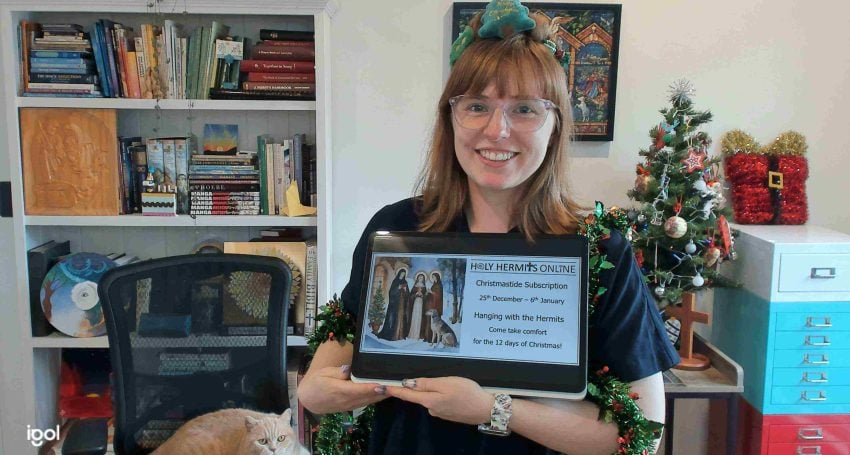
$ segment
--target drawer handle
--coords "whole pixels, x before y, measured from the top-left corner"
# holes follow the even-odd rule
[[[822,336],[824,335],[817,336],[807,335],[805,338],[805,344],[811,346],[830,346],[831,344],[828,336]],[[819,338],[823,341],[816,342],[812,339],[818,339]]]
[[[813,317],[810,316],[806,318],[806,327],[813,328],[832,328],[831,317],[821,317],[823,318]],[[817,319],[823,319],[823,324],[818,324],[814,322]]]
[[[813,279],[832,279],[836,278],[836,267],[812,267],[810,277]],[[826,274],[821,274],[822,271],[826,271]]]
[[[811,360],[810,354],[804,354],[803,359],[803,364],[822,365],[829,365],[829,360],[827,354],[819,354],[821,360]]]
[[[800,455],[822,455],[821,446],[801,446],[797,448],[796,454]]]
[[[814,383],[827,383],[828,379],[826,373],[822,372],[816,374],[820,374],[820,378],[810,378],[808,372],[804,372],[802,378],[803,382]]]
[[[818,391],[818,396],[814,397],[809,397],[807,391],[802,391],[801,394],[801,400],[806,401],[818,402],[827,401],[827,398],[824,391]]]
[[[802,440],[821,440],[824,438],[823,433],[821,428],[801,428],[798,432],[798,438]]]

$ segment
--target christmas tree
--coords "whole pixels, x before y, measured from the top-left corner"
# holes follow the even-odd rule
[[[375,327],[380,328],[384,321],[386,314],[386,310],[382,287],[381,283],[378,283],[377,289],[368,310],[368,317],[371,324]]]
[[[700,126],[711,121],[713,115],[708,111],[696,111],[691,100],[693,90],[689,82],[682,80],[671,86],[670,107],[660,110],[664,120],[649,132],[652,143],[648,150],[641,150],[640,154],[646,161],[637,165],[635,187],[628,192],[629,197],[642,204],[632,214],[635,225],[633,244],[636,258],[661,307],[681,302],[682,292],[699,290],[708,286],[730,284],[717,273],[717,264],[723,259],[733,255],[731,234],[726,219],[729,210],[722,208],[724,200],[718,174],[720,158],[708,158],[709,136],[700,130]]]

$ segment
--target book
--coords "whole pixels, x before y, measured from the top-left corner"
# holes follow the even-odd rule
[[[177,202],[177,214],[188,214],[189,210],[189,190],[188,186],[189,168],[189,156],[190,140],[186,138],[176,138],[174,141],[175,145],[176,165],[176,180]]]
[[[280,40],[303,41],[314,41],[314,32],[310,31],[294,31],[270,29],[260,29],[260,40]]]
[[[20,108],[20,119],[22,162],[24,180],[25,213],[29,215],[97,215],[112,216],[121,214],[121,205],[119,183],[117,116],[115,109],[39,108]]]
[[[220,99],[263,100],[296,100],[311,101],[316,99],[315,94],[298,91],[259,91],[249,90],[209,89],[209,99]]]
[[[315,94],[315,83],[303,82],[257,82],[247,81],[242,83],[243,90],[263,91],[267,90],[272,91],[294,91]]]
[[[292,40],[261,40],[255,46],[270,46],[293,47],[298,47],[315,48],[315,41],[311,40],[300,41]]]
[[[306,255],[305,278],[305,312],[304,335],[308,336],[312,334],[316,326],[316,319],[318,308],[317,304],[318,294],[318,267],[317,263],[318,257],[318,249],[316,239],[311,239],[306,241],[307,252]]]
[[[276,72],[307,73],[315,71],[315,62],[279,60],[259,60],[251,59],[240,61],[240,72]]]
[[[32,336],[46,336],[54,331],[41,306],[40,289],[44,279],[50,269],[62,256],[70,254],[70,241],[57,242],[52,240],[46,243],[33,248],[27,252],[30,298],[30,308]]]
[[[313,48],[307,47],[291,47],[268,45],[258,44],[251,51],[251,59],[256,60],[283,60],[298,61],[315,62],[315,52]]]
[[[315,73],[273,73],[251,72],[247,74],[246,80],[252,82],[266,82],[289,83],[315,83]]]

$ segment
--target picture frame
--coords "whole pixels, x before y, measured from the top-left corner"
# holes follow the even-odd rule
[[[523,3],[531,11],[541,11],[549,17],[569,17],[574,19],[559,26],[557,37],[559,43],[568,57],[568,62],[564,65],[574,120],[574,139],[578,141],[613,141],[621,16],[622,4],[540,3]],[[454,2],[452,16],[452,43],[457,38],[475,14],[485,9],[487,2]]]

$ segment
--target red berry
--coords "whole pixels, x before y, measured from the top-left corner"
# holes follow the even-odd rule
[[[629,392],[629,396],[632,400],[636,400],[640,398],[639,394],[636,392],[631,392],[630,394]]]

